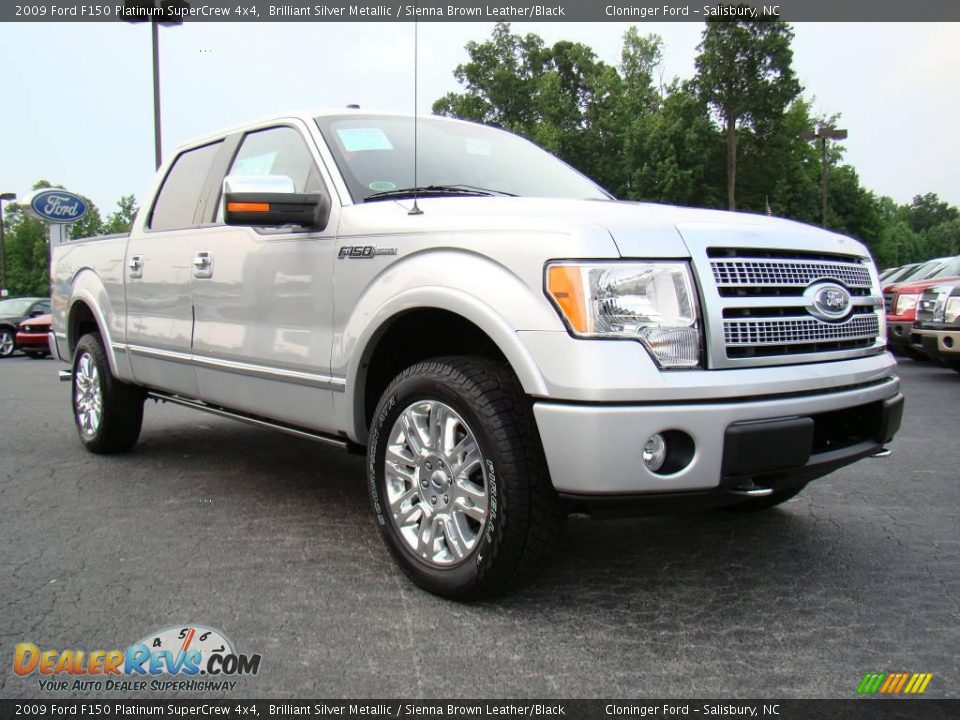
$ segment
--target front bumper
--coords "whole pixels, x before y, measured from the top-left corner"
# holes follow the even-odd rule
[[[16,335],[16,341],[17,345],[20,349],[32,351],[49,351],[48,337],[48,333],[29,333],[20,331]]]
[[[902,321],[898,320],[892,320],[888,315],[887,322],[887,338],[888,346],[897,348],[917,344],[914,331],[914,324],[913,320]]]
[[[554,487],[568,499],[613,496],[714,493],[801,484],[880,450],[899,428],[903,404],[897,377],[888,378],[843,390],[731,401],[615,405],[609,404],[535,402],[534,410]],[[687,436],[693,442],[682,468],[666,475],[648,471],[642,460],[642,448],[650,435],[667,431]]]
[[[960,331],[938,330],[933,330],[922,328],[916,328],[913,332],[917,335],[924,352],[930,357],[949,364],[960,363]]]

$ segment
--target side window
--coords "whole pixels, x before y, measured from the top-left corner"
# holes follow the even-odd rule
[[[299,132],[293,128],[283,126],[252,132],[245,136],[230,168],[227,175],[246,176],[277,175],[289,177],[294,183],[294,192],[301,193],[323,192],[324,186],[317,168],[306,144]],[[223,222],[222,194],[217,213],[217,222]]]
[[[160,190],[152,211],[149,227],[155,230],[186,228],[194,225],[194,217],[207,176],[223,142],[217,142],[202,147],[186,151],[180,154],[169,171]]]

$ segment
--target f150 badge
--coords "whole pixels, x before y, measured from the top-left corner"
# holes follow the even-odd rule
[[[370,259],[376,256],[388,256],[397,255],[397,248],[380,248],[370,245],[363,246],[344,246],[339,249],[338,254],[338,259]]]

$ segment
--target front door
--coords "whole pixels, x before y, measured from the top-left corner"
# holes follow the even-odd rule
[[[191,282],[195,317],[193,349],[201,399],[209,403],[321,431],[332,431],[332,391],[334,384],[329,375],[332,337],[332,278],[336,223],[336,207],[325,230],[307,232],[293,227],[258,229],[223,225],[221,208],[217,209],[217,226],[204,229]],[[291,179],[295,192],[327,192],[315,154],[302,128],[294,124],[263,128],[246,133],[227,174],[233,176],[281,176]]]

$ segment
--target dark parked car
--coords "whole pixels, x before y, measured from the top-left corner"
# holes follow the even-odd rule
[[[50,355],[50,348],[48,337],[51,327],[52,317],[49,313],[22,321],[19,325],[19,329],[16,338],[17,347],[31,358],[43,358]]]
[[[0,358],[10,357],[17,349],[16,336],[19,324],[24,320],[50,313],[51,309],[50,300],[46,298],[36,297],[21,297],[7,299],[0,301]]]

